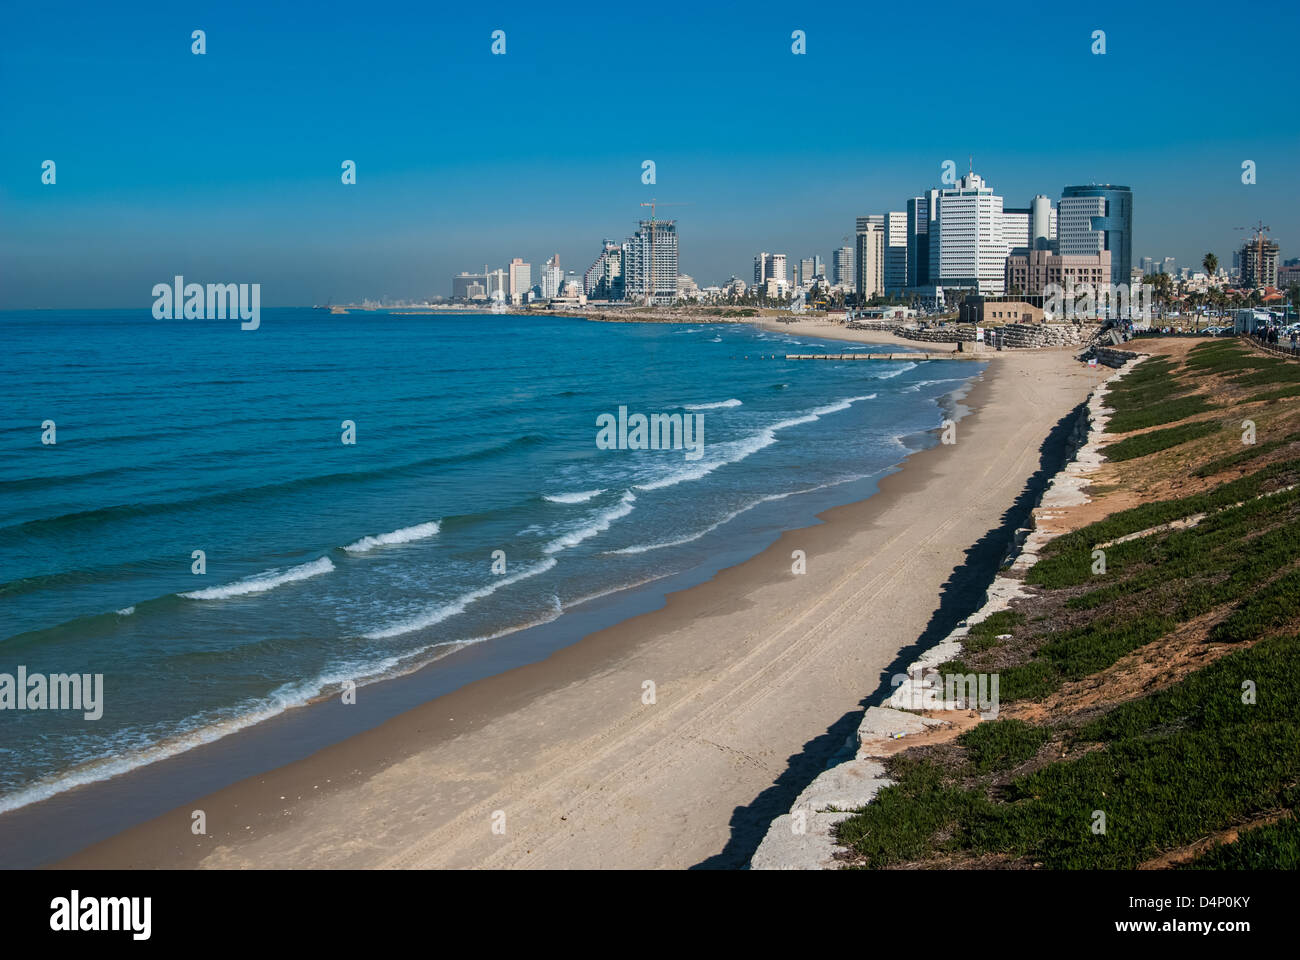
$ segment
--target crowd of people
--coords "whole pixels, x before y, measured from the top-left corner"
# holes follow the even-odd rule
[[[1251,334],[1260,343],[1289,350],[1293,353],[1300,352],[1300,336],[1294,327],[1288,332],[1284,332],[1278,323],[1269,323],[1257,326]]]

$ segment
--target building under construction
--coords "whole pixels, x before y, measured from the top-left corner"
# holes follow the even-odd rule
[[[622,269],[625,298],[635,303],[659,306],[675,303],[677,296],[678,259],[678,238],[675,220],[640,220],[639,229],[624,243]]]
[[[1246,288],[1278,287],[1279,246],[1277,242],[1267,239],[1261,233],[1245,242],[1240,251],[1240,267],[1241,285]]]

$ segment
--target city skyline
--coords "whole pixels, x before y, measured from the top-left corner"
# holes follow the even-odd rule
[[[0,115],[9,139],[0,167],[0,308],[144,306],[151,284],[174,275],[263,283],[266,306],[446,295],[448,276],[519,257],[535,266],[554,253],[580,274],[594,258],[600,238],[630,236],[651,198],[680,203],[680,269],[705,285],[744,275],[758,248],[832,261],[859,215],[895,212],[926,186],[938,186],[947,160],[964,174],[970,164],[1016,209],[1069,184],[1122,183],[1136,196],[1134,256],[1170,256],[1187,265],[1212,250],[1225,265],[1244,236],[1237,228],[1264,219],[1285,255],[1300,232],[1300,205],[1288,182],[1299,138],[1281,119],[1288,80],[1285,39],[1300,17],[1292,8],[1272,12],[1277,28],[1263,35],[1205,3],[1169,14],[1104,4],[1087,12],[980,13],[986,67],[977,86],[957,71],[970,39],[953,27],[974,16],[956,3],[925,11],[830,10],[814,22],[769,4],[736,18],[671,4],[635,13],[617,10],[595,23],[507,6],[490,19],[397,6],[413,29],[397,33],[340,10],[306,23],[289,7],[271,7],[255,22],[247,11],[215,11],[199,19],[158,5],[124,15],[80,6],[81,15],[56,26],[21,8],[0,48],[7,66]],[[665,64],[655,93],[684,107],[653,129],[632,112],[612,123],[585,109],[592,69],[569,64],[563,52],[581,46],[616,75],[624,49],[649,35]],[[858,81],[863,42],[919,32],[929,37],[927,63],[910,72],[906,97],[885,97],[866,119],[835,108],[832,93],[845,83]],[[1204,59],[1248,58],[1269,97],[1243,99],[1204,80]],[[984,111],[952,111],[954,100],[972,97],[990,105],[1015,100],[1015,122],[990,123]],[[1009,66],[1040,49],[1046,75]],[[506,29],[507,54],[490,54],[491,31]],[[1061,112],[1063,102],[1101,105],[1081,118]],[[1089,52],[1094,29],[1107,29],[1107,54]],[[190,32],[206,29],[207,53],[190,53]],[[1155,71],[1162,77],[1159,103],[1141,93]],[[793,29],[807,31],[807,54],[791,54]],[[356,185],[340,183],[340,164],[356,162]],[[57,162],[57,183],[42,184],[42,162]],[[765,91],[762,112],[746,99],[756,83]],[[1257,183],[1240,182],[1246,160],[1255,163]],[[645,159],[655,163],[655,184],[642,183]],[[1205,41],[1205,18],[1215,18],[1214,48]]]

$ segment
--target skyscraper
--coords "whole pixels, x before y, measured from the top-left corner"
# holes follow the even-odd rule
[[[564,277],[563,269],[561,268],[559,255],[557,253],[547,260],[541,282],[542,295],[546,300],[558,296]]]
[[[788,286],[787,273],[787,258],[785,254],[770,254],[766,252],[762,252],[754,257],[754,287],[761,287],[769,281],[774,281],[777,287],[783,291]]]
[[[909,285],[908,272],[908,214],[904,211],[890,211],[885,216],[885,256],[883,286],[886,292],[892,294],[898,294]]]
[[[845,286],[851,289],[854,287],[854,263],[853,248],[849,246],[843,246],[834,251],[832,269],[832,283],[838,285]]]
[[[622,272],[623,250],[622,245],[607,239],[602,242],[602,249],[584,275],[583,286],[583,293],[590,298],[605,300],[620,300],[624,298],[624,288]]]
[[[886,245],[885,241],[886,229],[883,215],[870,215],[856,218],[856,255],[855,288],[859,305],[884,291],[884,266]]]
[[[933,284],[931,268],[930,239],[931,226],[937,210],[938,189],[929,189],[923,195],[907,200],[907,264],[908,286],[915,289]]]
[[[984,295],[1003,295],[1005,288],[1005,265],[1008,249],[1003,232],[1003,200],[977,175],[971,172],[954,187],[941,189],[938,194],[938,212],[931,229],[932,271],[931,282],[940,286],[973,289]]]
[[[1244,243],[1240,250],[1241,278],[1243,286],[1251,288],[1278,286],[1278,268],[1279,246],[1277,242],[1256,236]]]
[[[509,291],[510,299],[515,302],[520,302],[525,299],[528,289],[532,286],[531,273],[531,264],[525,262],[520,258],[513,258],[509,265]]]
[[[1032,224],[1033,212],[1032,207],[1026,208],[1004,208],[1002,218],[1002,226],[1003,238],[1009,251],[1026,251],[1032,248]]]
[[[1056,211],[1053,207],[1051,199],[1044,195],[1036,195],[1031,202],[1031,216],[1030,247],[1035,250],[1051,250],[1053,241],[1057,240],[1057,226]]]
[[[1061,254],[1066,255],[1088,254],[1107,251],[1111,258],[1111,276],[1114,283],[1126,282],[1132,267],[1132,192],[1128,186],[1102,185],[1068,186],[1064,188],[1058,207],[1058,232]]]
[[[675,220],[642,220],[637,231],[624,243],[623,266],[625,297],[640,304],[649,301],[652,305],[669,305],[676,301],[678,269],[678,235]]]
[[[815,259],[810,257],[801,259],[800,263],[798,283],[805,288],[811,286],[812,279],[816,274]]]

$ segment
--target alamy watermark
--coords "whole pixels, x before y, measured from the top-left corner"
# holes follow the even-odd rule
[[[1047,321],[1060,320],[1093,320],[1105,317],[1139,320],[1150,320],[1152,316],[1152,300],[1154,288],[1151,284],[1138,284],[1131,292],[1128,284],[1074,284],[1073,280],[1064,287],[1055,283],[1044,286],[1044,316]]]
[[[703,431],[703,416],[699,414],[628,414],[626,406],[619,406],[617,415],[603,412],[596,419],[596,447],[602,450],[685,450],[685,460],[694,461],[702,457],[704,448]]]
[[[260,325],[260,283],[212,284],[185,283],[183,276],[176,275],[172,284],[158,283],[152,289],[154,319],[240,319],[242,330],[256,330]]]
[[[896,674],[892,680],[892,686],[897,687],[905,683],[910,683],[901,703],[891,697],[890,705],[909,710],[976,710],[987,719],[995,718],[999,710],[999,674],[960,674],[954,673],[940,674],[938,670],[917,668],[905,674]]]
[[[99,720],[103,713],[103,674],[28,674],[26,666],[19,665],[15,674],[0,673],[0,710],[81,710],[85,720]]]

